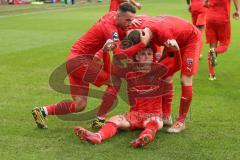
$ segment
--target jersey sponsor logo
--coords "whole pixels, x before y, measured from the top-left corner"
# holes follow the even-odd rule
[[[112,32],[112,40],[114,41],[118,41],[119,39],[118,33],[116,32]]]
[[[193,64],[193,59],[191,58],[187,58],[187,65],[192,66]]]

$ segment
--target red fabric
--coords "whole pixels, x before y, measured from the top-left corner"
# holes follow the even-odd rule
[[[102,48],[105,43],[108,39],[112,39],[115,41],[117,41],[119,37],[118,33],[119,29],[117,28],[115,24],[115,20],[114,20],[117,14],[117,12],[116,12],[112,11],[114,12],[109,12],[106,14],[96,23],[79,39],[78,39],[72,47],[71,50],[71,55],[68,56],[70,56],[82,54],[89,54],[93,55]]]
[[[104,140],[108,139],[110,138],[116,134],[118,129],[118,127],[115,123],[109,122],[107,122],[99,131],[98,133],[101,135],[103,141]]]
[[[205,13],[192,13],[192,23],[196,26],[204,26],[206,22],[206,17],[205,19],[206,15]]]
[[[180,49],[187,46],[193,39],[198,39],[199,33],[198,29],[192,24],[185,20],[181,18],[173,16],[159,16],[155,17],[147,16],[141,15],[143,16],[138,16],[135,18],[140,19],[141,19],[142,23],[140,26],[136,27],[132,26],[130,27],[131,29],[138,28],[144,28],[146,27],[150,28],[153,34],[152,42],[160,46],[165,46],[165,42],[170,39],[175,39],[179,45]]]
[[[120,4],[122,3],[121,0],[111,0],[110,5],[109,11],[117,11]]]
[[[216,22],[208,20],[206,22],[206,35],[207,43],[216,43],[220,42],[223,45],[229,45],[229,44],[231,40],[231,29],[230,22]]]
[[[150,120],[151,118],[154,119],[158,119],[156,118],[162,119],[162,114],[157,112],[147,113],[140,111],[131,111],[128,113],[123,115],[130,124],[130,126],[129,130],[132,130],[141,129],[145,128],[144,123],[146,121]]]
[[[99,107],[98,114],[97,112],[97,116],[102,117],[106,117],[106,115],[110,110],[114,103],[117,97],[117,94],[120,88],[120,86],[108,86],[102,97],[102,102]]]
[[[204,6],[204,0],[191,0],[191,4],[190,7],[191,13],[195,14],[204,13],[206,12],[206,8]]]
[[[146,124],[146,128],[142,131],[139,137],[140,137],[146,134],[150,134],[151,135],[150,139],[151,137],[150,141],[154,141],[153,140],[159,128],[158,123],[155,121],[151,121]]]
[[[201,34],[199,30],[199,35],[197,39],[192,39],[192,42],[189,43],[186,47],[187,48],[180,49],[180,50],[182,57],[182,62],[181,73],[186,75],[189,76],[195,75],[198,71],[199,55],[200,55],[201,47],[201,42],[202,44],[201,38]]]
[[[208,8],[206,16],[206,19],[210,21],[225,22],[229,22],[230,20],[230,6],[231,0],[208,0]]]
[[[139,52],[141,49],[145,48],[145,44],[141,42],[137,44],[126,49],[121,49],[120,47],[116,48],[113,52],[115,53],[117,58],[121,59],[132,58],[132,56]]]
[[[189,110],[192,99],[192,86],[182,86],[182,94],[180,102],[179,115],[178,121],[183,122],[184,122]]]
[[[201,40],[201,34],[199,30],[192,24],[183,19],[177,17],[171,16],[160,16],[156,17],[142,16],[138,16],[137,18],[142,20],[142,24],[138,27],[140,28],[149,27],[151,30],[153,34],[152,43],[154,43],[160,46],[164,46],[166,41],[170,39],[175,39],[180,47],[180,51],[182,59],[182,67],[181,72],[186,75],[190,76],[196,74],[198,69],[198,64],[200,52]],[[134,28],[133,25],[132,28]]]
[[[172,103],[173,97],[173,85],[171,82],[172,90],[169,94],[165,95],[163,95],[162,100],[162,105],[163,117],[169,117],[171,114]]]
[[[71,113],[75,113],[76,111],[76,105],[74,101],[70,101],[72,102],[62,102],[55,104],[46,106],[47,112],[48,110],[48,115],[63,115]]]

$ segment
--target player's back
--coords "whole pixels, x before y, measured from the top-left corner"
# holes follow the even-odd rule
[[[98,50],[102,48],[107,39],[111,39],[114,38],[118,39],[118,32],[117,28],[114,23],[114,17],[115,17],[117,13],[115,12],[109,12],[105,15],[88,30],[80,39],[78,39],[72,47],[71,50],[72,54],[77,54],[75,55],[84,54],[95,54]]]
[[[218,20],[223,21],[229,21],[230,19],[230,8],[231,0],[209,0],[208,3],[207,19],[215,20],[218,21]]]
[[[180,48],[182,48],[186,46],[191,41],[193,37],[197,35],[199,31],[198,30],[196,27],[189,22],[181,18],[173,16],[158,16],[156,17],[151,17],[150,21],[149,22],[145,22],[147,23],[146,26],[150,26],[149,27],[155,36],[155,41],[160,45],[164,45],[165,42],[169,39],[175,39],[177,42]]]

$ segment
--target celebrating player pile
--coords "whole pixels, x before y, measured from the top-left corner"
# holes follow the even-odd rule
[[[170,57],[166,55],[164,59],[159,63],[154,63],[154,54],[152,48],[145,48],[136,54],[128,64],[128,68],[124,70],[125,74],[124,77],[127,81],[128,85],[128,90],[129,102],[131,106],[129,113],[115,116],[111,117],[103,127],[96,133],[91,132],[79,126],[74,128],[74,133],[78,136],[83,139],[91,142],[95,144],[99,144],[103,141],[115,135],[118,129],[131,130],[140,129],[144,129],[141,133],[139,137],[135,140],[131,142],[131,146],[136,147],[141,147],[146,145],[152,141],[157,131],[161,129],[163,125],[162,118],[162,95],[172,91],[171,83],[167,81],[168,77],[173,75],[177,71],[181,68],[181,58],[179,53],[176,53]],[[134,33],[141,35],[139,31]],[[134,32],[133,30],[130,34]]]
[[[128,3],[124,3],[120,5],[118,12],[110,12],[105,15],[85,34],[72,46],[71,51],[68,57],[66,64],[66,68],[68,73],[70,84],[70,89],[73,101],[67,102],[62,102],[55,104],[50,105],[43,107],[33,109],[32,113],[38,127],[41,128],[47,128],[44,118],[48,115],[61,115],[78,112],[82,111],[86,107],[89,88],[89,83],[100,86],[108,81],[110,74],[106,71],[104,66],[98,64],[93,61],[94,54],[98,51],[103,47],[105,42],[109,39],[113,39],[114,41],[118,41],[122,36],[118,34],[122,32],[130,25],[136,11],[132,5]],[[145,47],[145,43],[141,42],[123,51],[120,50],[119,52],[125,52],[130,54],[135,53]]]
[[[160,16],[156,17],[144,16],[137,16],[142,22],[140,27],[145,29],[141,30],[152,36],[150,38],[152,43],[162,46],[171,47],[172,49],[179,50],[182,58],[181,77],[182,90],[182,94],[180,102],[179,112],[179,116],[177,120],[173,125],[173,126],[168,129],[168,132],[175,133],[180,132],[185,129],[185,120],[190,107],[191,102],[192,98],[192,92],[193,76],[197,73],[199,57],[201,42],[201,34],[199,30],[195,26],[188,22],[180,18],[172,16]],[[171,105],[173,94],[168,94],[170,95],[163,96],[165,102],[168,107],[164,109],[163,115],[166,119],[170,119],[171,109]]]
[[[152,142],[157,132],[166,124],[168,133],[180,133],[185,129],[186,117],[189,111],[193,95],[193,77],[197,74],[200,54],[202,46],[202,34],[206,21],[206,32],[207,42],[211,44],[208,58],[209,72],[209,80],[216,80],[214,68],[217,64],[217,55],[226,52],[230,42],[230,0],[204,0],[187,0],[192,17],[192,24],[180,18],[173,16],[149,16],[143,15],[139,16],[135,15],[136,11],[134,5],[140,9],[141,4],[131,0],[127,4],[126,0],[111,0],[110,11],[106,14],[87,31],[72,47],[66,63],[66,69],[69,77],[70,85],[70,92],[73,100],[68,102],[64,101],[59,103],[33,109],[32,113],[38,128],[47,128],[45,117],[48,115],[62,115],[79,112],[83,111],[87,104],[90,83],[96,86],[108,85],[103,97],[96,117],[91,127],[101,129],[95,133],[80,126],[74,127],[74,132],[77,136],[94,144],[99,144],[115,135],[119,129],[128,130],[143,129],[138,138],[131,142],[131,147],[142,147]],[[123,79],[127,82],[127,92],[130,109],[128,113],[117,115],[112,117],[105,123],[106,116],[116,99]],[[173,94],[173,75],[181,69],[181,95],[179,109],[179,116],[173,124],[171,113]],[[234,19],[239,19],[238,1],[234,0],[236,11],[233,15]],[[156,54],[157,49],[161,46],[165,47],[163,53],[158,58]],[[126,66],[122,59],[127,60]]]

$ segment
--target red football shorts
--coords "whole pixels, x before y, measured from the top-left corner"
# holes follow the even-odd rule
[[[87,66],[86,64],[91,61],[91,58],[89,57],[84,58],[85,64],[81,63],[82,60],[79,60],[82,58],[77,58],[79,57],[73,54],[70,54],[66,63],[66,69],[68,74],[70,86],[70,91],[71,95],[73,98],[77,96],[87,96],[89,91],[89,83],[84,81],[84,72],[85,74],[87,70]]]
[[[205,24],[205,20],[206,14],[204,13],[192,13],[192,23],[196,26],[204,26]]]
[[[207,20],[206,23],[206,37],[207,43],[216,43],[220,42],[221,44],[228,45],[230,43],[231,35],[231,29],[230,22],[220,22]]]
[[[182,61],[181,73],[188,76],[192,76],[196,74],[198,70],[198,66],[200,53],[201,49],[201,33],[199,30],[198,33],[194,34],[194,36],[191,36],[193,37],[189,39],[189,43],[184,47],[180,49],[180,50]]]
[[[81,54],[83,55],[77,55],[73,53],[71,53],[68,58],[67,62],[66,63],[66,67],[69,78],[70,84],[70,91],[73,98],[78,95],[84,96],[88,96],[89,88],[89,83],[93,84],[98,87],[99,87],[104,84],[108,81],[110,77],[110,73],[104,69],[104,65],[100,64],[93,60],[93,55]]]
[[[162,123],[162,117],[161,113],[146,113],[134,111],[132,111],[128,113],[123,115],[130,124],[130,126],[129,130],[132,130],[141,129],[145,128],[146,124],[151,121],[156,121],[159,125],[160,126],[161,121]]]

